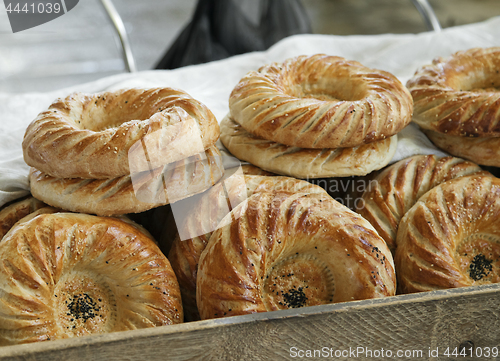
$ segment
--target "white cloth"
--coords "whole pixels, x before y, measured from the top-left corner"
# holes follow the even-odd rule
[[[367,66],[388,71],[395,75],[405,84],[419,66],[429,63],[434,58],[440,56],[445,57],[456,51],[477,47],[500,46],[500,16],[481,23],[445,29],[439,33],[432,32],[398,35],[393,34],[340,36],[328,35],[297,35],[284,39],[266,51],[245,54],[214,62],[172,70],[159,70],[117,75],[101,79],[97,81],[47,93],[6,94],[0,92],[0,206],[27,193],[29,189],[28,178],[29,167],[23,162],[21,145],[25,129],[38,113],[46,108],[58,97],[63,97],[73,91],[94,92],[130,87],[154,87],[163,86],[176,87],[186,91],[195,98],[206,104],[220,121],[228,113],[228,99],[232,89],[243,75],[265,64],[276,61],[281,61],[294,56],[321,53],[342,56],[348,59],[356,60]],[[400,133],[398,147],[393,162],[415,154],[441,154],[413,124]]]

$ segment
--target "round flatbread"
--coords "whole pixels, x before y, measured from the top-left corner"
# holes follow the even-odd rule
[[[248,162],[268,171],[279,174],[303,179],[344,176],[365,175],[388,164],[395,154],[397,145],[397,136],[395,135],[389,138],[352,148],[324,149],[308,149],[289,146],[281,144],[255,136],[248,132],[240,125],[233,120],[230,116],[226,116],[221,122],[221,142],[235,157]]]

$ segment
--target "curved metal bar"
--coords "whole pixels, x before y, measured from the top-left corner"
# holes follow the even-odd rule
[[[123,22],[120,16],[111,0],[100,0],[107,13],[119,37],[122,47],[122,55],[128,72],[135,72],[137,71],[134,59],[130,45],[125,27]]]
[[[412,0],[412,2],[417,9],[420,13],[423,18],[425,23],[428,30],[433,30],[437,32],[441,31],[442,29],[438,19],[431,6],[427,0]]]

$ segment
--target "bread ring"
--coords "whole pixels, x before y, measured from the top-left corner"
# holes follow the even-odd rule
[[[500,229],[497,224],[500,214],[500,179],[485,175],[471,175],[446,182],[434,188],[423,196],[405,215],[401,221],[397,236],[397,246],[395,259],[398,278],[401,291],[407,293],[500,282]]]
[[[252,175],[269,176],[273,176],[276,174],[269,172],[268,172],[260,168],[250,164],[242,164],[238,167],[241,167],[241,172],[245,175]],[[228,174],[232,174],[236,171],[239,170],[237,166],[233,168],[227,169]]]
[[[46,204],[30,196],[30,197],[17,201],[5,207],[0,210],[0,241],[6,233],[10,230],[15,223],[21,219],[29,214],[34,212],[39,209],[47,206]]]
[[[57,208],[52,207],[45,205],[47,206],[38,209],[17,220],[12,226],[12,227],[6,230],[7,231],[3,234],[3,238],[7,236],[9,231],[13,228],[19,224],[26,222],[42,214],[49,214],[61,212],[61,210]],[[0,243],[2,240],[2,238],[0,238]]]
[[[234,209],[227,217],[232,221],[213,233],[207,246],[200,259],[197,280],[197,303],[201,318],[205,319],[362,299],[390,296],[395,294],[396,282],[392,256],[385,243],[368,222],[324,193],[265,193],[253,195]]]
[[[217,182],[222,176],[224,171],[220,151],[213,145],[205,152],[151,171],[112,179],[103,180],[54,178],[32,168],[30,172],[30,181],[31,191],[34,196],[53,206],[75,212],[89,213],[104,216],[116,215],[142,212],[163,205],[175,202],[206,190]]]
[[[363,202],[357,202],[358,207],[356,211],[364,218],[368,220],[386,242],[390,250],[394,253],[396,246],[396,236],[399,223],[404,214],[410,209],[421,196],[434,187],[448,180],[483,171],[478,165],[456,157],[444,157],[440,158],[434,155],[417,155],[402,160],[387,168],[371,180],[362,196]]]
[[[422,128],[449,135],[468,137],[500,137],[500,46],[490,48],[477,48],[456,52],[447,59],[440,58],[434,59],[431,65],[427,65],[417,70],[413,78],[408,81],[407,86],[411,93],[414,101],[414,115],[413,120]]]
[[[81,214],[59,213],[38,216],[13,228],[0,244],[0,293],[2,297],[0,304],[0,346],[56,339],[180,323],[183,318],[181,301],[177,281],[168,261],[152,240],[130,225],[113,218],[104,218]]]
[[[0,212],[0,242],[12,227],[19,223],[28,221],[41,214],[48,214],[52,213],[63,212],[63,210],[49,206],[33,197],[30,197],[13,203],[3,208]],[[156,241],[148,231],[141,225],[133,221],[127,215],[122,215],[115,217],[118,219],[131,225],[150,238],[156,243]]]
[[[365,175],[388,164],[395,154],[397,145],[397,135],[386,139],[352,148],[322,149],[308,149],[288,146],[255,136],[248,132],[240,125],[227,116],[221,122],[221,142],[233,155],[241,160],[247,161],[265,170],[278,174],[305,179],[342,176]]]
[[[274,63],[251,72],[241,79],[230,95],[229,104],[231,116],[249,132],[259,137],[290,146],[321,149],[326,148],[355,147],[362,144],[385,139],[399,132],[411,121],[412,107],[412,100],[408,91],[395,76],[385,71],[367,68],[355,61],[349,61],[340,57],[319,54],[312,56],[301,56],[287,60],[282,64]]]
[[[216,119],[207,107],[181,90],[168,88],[122,90],[89,95],[75,92],[64,99],[57,99],[47,110],[43,112],[28,126],[23,142],[24,158],[27,164],[40,170],[45,173],[58,178],[90,178],[94,179],[115,178],[132,173],[128,164],[132,163],[136,171],[146,171],[199,153],[215,144],[219,136],[219,127]],[[147,151],[147,159],[143,156]]]
[[[181,222],[178,216],[180,212],[178,206],[183,207],[187,204],[195,204],[200,197],[203,197],[203,193],[190,198],[185,201],[181,201],[175,206],[175,215],[171,205],[161,206],[147,211],[135,214],[126,215],[131,218],[136,222],[147,228],[158,242],[161,251],[166,255],[169,253],[174,239],[178,233],[176,224]],[[219,182],[237,172],[245,174],[268,175],[272,175],[272,173],[267,172],[248,164],[237,167],[233,167],[225,161],[224,166],[229,166],[224,171],[224,177],[219,180]],[[205,192],[210,192],[211,188]],[[238,164],[236,161],[233,165]]]
[[[253,194],[282,191],[308,193],[326,193],[323,189],[308,182],[288,177],[272,177],[247,175],[243,176],[235,174],[212,188],[200,198],[194,207],[192,212],[179,227],[180,232],[188,237],[182,239],[178,232],[168,256],[179,283],[182,296],[185,318],[189,321],[200,320],[196,302],[196,280],[199,260],[201,255],[208,243],[213,231],[220,227],[220,223],[227,214],[242,201]]]
[[[500,167],[500,138],[494,137],[489,137],[469,138],[465,137],[448,135],[428,130],[424,130],[424,132],[431,141],[439,148],[453,155],[464,158],[482,165]]]

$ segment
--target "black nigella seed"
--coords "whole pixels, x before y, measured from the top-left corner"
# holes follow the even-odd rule
[[[301,307],[305,305],[308,299],[304,292],[302,287],[297,288],[299,289],[291,289],[286,293],[283,294],[284,300],[286,304],[287,307],[292,308],[297,308]]]
[[[477,254],[473,259],[470,264],[469,270],[469,274],[472,279],[476,281],[480,280],[490,274],[492,270],[492,261],[487,259],[483,254]]]
[[[96,312],[100,310],[100,308],[96,303],[92,297],[85,293],[83,295],[81,293],[70,298],[71,302],[66,304],[69,311],[68,315],[74,316],[74,318],[71,318],[71,321],[77,320],[81,318],[85,321],[96,316]]]

